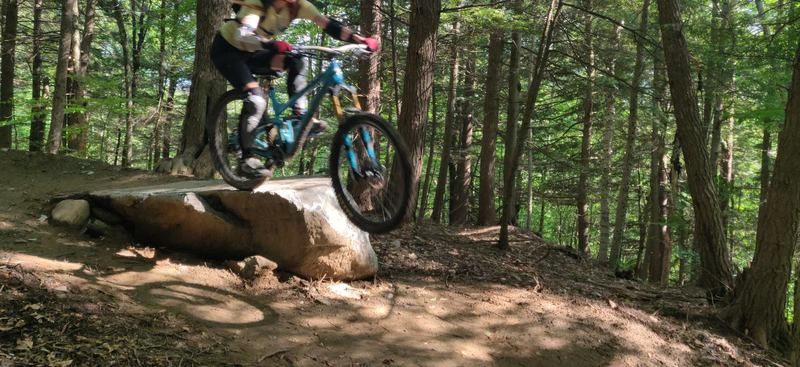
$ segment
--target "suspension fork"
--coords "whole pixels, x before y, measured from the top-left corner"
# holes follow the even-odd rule
[[[366,153],[366,156],[371,164],[369,168],[379,167],[376,152],[374,146],[374,141],[373,137],[374,129],[366,127],[361,127],[359,133],[362,142],[366,148],[366,152],[357,152],[360,153]],[[353,146],[353,141],[350,135],[344,136],[344,143],[350,167],[356,173],[361,174],[359,167],[359,156],[364,154],[357,154],[356,150]],[[344,122],[346,115],[339,96],[335,91],[331,95],[335,113],[340,124]],[[354,88],[340,88],[348,92],[355,108],[361,112],[362,109],[359,97]]]

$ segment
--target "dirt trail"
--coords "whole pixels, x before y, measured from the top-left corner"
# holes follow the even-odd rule
[[[41,220],[52,197],[112,187],[144,185],[181,179],[120,170],[96,163],[67,158],[9,152],[0,154],[0,294],[0,366],[31,363],[53,365],[112,365],[375,366],[606,366],[782,365],[782,361],[761,351],[717,325],[702,295],[690,290],[658,290],[633,282],[616,279],[566,249],[547,244],[529,234],[515,233],[512,251],[500,254],[490,246],[497,228],[474,229],[456,232],[432,225],[372,239],[383,268],[375,281],[342,284],[323,281],[308,282],[286,274],[264,275],[252,281],[244,281],[220,264],[160,248],[133,243],[121,229],[112,229],[100,239],[50,226]]]

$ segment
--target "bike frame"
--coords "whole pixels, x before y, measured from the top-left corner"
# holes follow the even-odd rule
[[[278,129],[279,137],[282,146],[281,151],[283,160],[288,161],[302,149],[309,134],[312,126],[309,122],[320,106],[326,94],[325,90],[331,89],[331,96],[337,118],[341,123],[344,117],[344,111],[341,106],[338,92],[344,90],[350,93],[354,106],[360,111],[361,107],[355,89],[346,84],[340,62],[335,59],[331,59],[323,74],[313,80],[301,91],[289,99],[286,103],[282,103],[278,100],[277,93],[272,85],[271,81],[267,80],[267,86],[273,113],[269,121],[273,127]],[[300,117],[300,135],[296,134],[296,128],[293,124],[297,121],[284,120],[282,114],[300,98],[315,89],[319,90],[312,100],[305,114]],[[257,146],[253,153],[263,157],[271,157],[272,153],[269,146],[259,144],[257,138]],[[258,128],[255,135],[259,137],[266,133],[268,124]],[[351,160],[351,165],[356,163]]]

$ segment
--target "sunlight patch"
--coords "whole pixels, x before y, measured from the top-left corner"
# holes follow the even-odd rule
[[[25,270],[46,271],[77,271],[83,268],[83,264],[65,261],[58,261],[41,257],[18,253],[0,252],[0,262],[15,265],[21,265]]]

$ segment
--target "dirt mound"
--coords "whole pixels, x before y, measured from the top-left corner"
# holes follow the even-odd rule
[[[702,294],[690,289],[656,289],[635,282],[617,279],[569,249],[545,242],[525,231],[514,231],[511,251],[499,252],[493,246],[497,228],[454,230],[427,224],[372,239],[382,267],[377,279],[346,284],[327,281],[309,282],[283,274],[263,274],[256,279],[242,280],[222,264],[163,249],[157,244],[145,249],[122,232],[110,231],[99,239],[49,226],[39,220],[51,197],[108,188],[176,180],[137,171],[121,171],[104,165],[65,158],[13,152],[0,154],[0,247],[0,321],[0,364],[96,365],[193,365],[348,366],[352,365],[441,366],[610,366],[785,365],[718,324]]]

